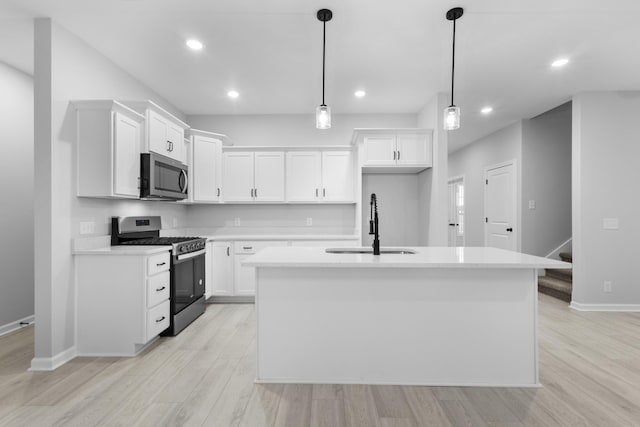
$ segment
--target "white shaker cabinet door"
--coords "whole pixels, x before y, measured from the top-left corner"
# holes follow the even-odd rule
[[[221,145],[220,141],[213,139],[198,136],[194,136],[192,141],[193,159],[191,171],[189,171],[192,177],[192,188],[188,190],[193,194],[193,202],[215,202],[219,201],[221,192],[220,185],[220,167]]]
[[[140,135],[141,129],[140,122],[125,116],[115,111],[114,116],[114,136],[113,191],[114,195],[138,197],[140,192],[138,186],[138,182],[140,163]]]
[[[254,154],[251,152],[227,152],[223,154],[223,199],[230,202],[237,201],[253,201],[254,176],[253,172],[254,164]]]
[[[287,152],[286,159],[286,199],[290,202],[312,202],[319,201],[321,197],[322,178],[321,173],[322,157],[320,152],[311,151]]]
[[[401,134],[397,136],[397,165],[431,165],[431,161],[429,137],[423,134]]]
[[[183,163],[187,163],[185,162],[184,135],[184,129],[170,122],[167,122],[167,140],[169,147],[168,151],[167,156]]]
[[[255,152],[254,198],[255,201],[270,202],[283,202],[285,189],[284,174],[284,152]]]
[[[212,291],[212,295],[217,296],[229,296],[233,295],[234,289],[234,273],[233,252],[231,248],[231,243],[227,242],[212,242],[212,259],[211,270],[212,272],[209,285]]]
[[[377,135],[375,136],[369,136],[364,138],[364,165],[396,165],[396,135]]]
[[[235,262],[234,274],[235,290],[235,295],[255,295],[256,286],[255,283],[255,267],[241,266],[241,262],[253,254],[234,254]]]
[[[349,151],[327,151],[322,153],[322,179],[323,183],[322,192],[322,200],[328,202],[354,202],[354,181],[352,153]]]
[[[170,154],[170,145],[167,136],[167,122],[165,118],[153,111],[148,111],[148,118],[149,121],[147,126],[148,134],[149,151],[151,151],[167,156]]]

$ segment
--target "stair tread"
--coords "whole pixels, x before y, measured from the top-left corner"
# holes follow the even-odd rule
[[[546,269],[546,276],[554,277],[565,280],[571,282],[572,282],[572,269]]]
[[[562,260],[568,262],[572,262],[572,253],[570,252],[563,252],[559,253],[559,255]]]
[[[538,286],[546,287],[560,291],[565,292],[570,294],[572,290],[572,283],[570,282],[553,277],[545,276],[539,276],[538,281]]]

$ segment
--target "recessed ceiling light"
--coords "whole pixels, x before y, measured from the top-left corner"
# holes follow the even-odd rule
[[[190,39],[186,41],[186,45],[193,50],[201,50],[203,47],[203,43],[195,39]]]
[[[567,65],[569,62],[570,61],[566,58],[560,58],[562,59],[558,59],[553,62],[552,62],[551,66],[554,67],[561,67]]]
[[[354,93],[354,94],[356,97],[361,98],[365,96],[366,94],[367,93],[363,90],[359,90]]]
[[[493,110],[493,108],[489,106],[488,106],[481,108],[481,113],[486,114],[488,114],[492,112]]]
[[[239,97],[239,93],[238,92],[234,90],[230,90],[227,94],[228,97],[234,99]]]

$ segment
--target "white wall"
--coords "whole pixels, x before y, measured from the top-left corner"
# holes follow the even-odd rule
[[[248,115],[236,116],[230,115],[188,116],[187,121],[193,128],[225,134],[230,137],[235,146],[309,146],[350,145],[354,128],[416,128],[416,114],[333,114],[332,119],[332,128],[327,130],[319,130],[315,128],[315,116],[311,114],[307,115],[290,115]],[[233,226],[235,218],[240,218],[242,233],[254,230],[259,233],[269,232],[274,234],[291,232],[313,234],[351,234],[356,232],[356,210],[360,205],[346,204],[344,205],[298,205],[294,206],[274,205],[217,205],[190,207],[188,214],[188,223],[194,227],[225,227],[227,232],[233,233],[238,227]],[[309,227],[305,226],[307,216],[312,218],[313,226]],[[368,203],[363,207],[364,211],[369,207]]]
[[[230,137],[235,145],[243,146],[312,145],[349,145],[351,140],[354,128],[399,128],[416,127],[416,114],[332,114],[332,128],[325,130],[319,130],[315,128],[315,115],[289,114],[273,115],[193,115],[187,117],[187,122],[195,129],[203,130],[225,134]]]
[[[5,242],[0,249],[0,333],[3,333],[3,326],[11,324],[34,314],[33,225],[34,166],[33,161],[33,77],[0,62],[0,140],[3,154],[0,158],[0,196],[2,200],[0,230]]]
[[[522,221],[521,225],[522,235],[522,252],[539,256],[546,256],[571,237],[571,103],[567,103],[532,119],[523,121],[522,154]],[[535,209],[529,209],[529,200],[535,200]]]
[[[518,122],[478,140],[449,155],[448,168],[449,177],[464,175],[465,179],[465,211],[466,227],[465,242],[466,246],[484,246],[484,188],[485,182],[484,169],[489,166],[516,159],[518,166],[518,182],[517,187],[521,189],[520,168],[522,153],[522,123]]]
[[[70,252],[71,240],[79,235],[79,221],[95,221],[97,225],[96,234],[108,234],[109,218],[114,215],[155,214],[163,216],[164,226],[171,228],[175,219],[178,226],[184,226],[186,207],[173,204],[137,201],[117,201],[77,198],[75,194],[74,148],[76,143],[75,126],[75,113],[69,101],[81,99],[128,99],[141,100],[150,99],[181,116],[177,110],[144,85],[74,35],[50,20],[45,18],[35,20],[35,99],[36,103],[35,156],[36,165],[35,222],[35,292],[36,334],[34,367],[42,367],[61,360],[72,354],[75,343],[75,291],[73,258]]]
[[[420,211],[418,187],[418,174],[363,174],[362,187],[362,242],[365,247],[373,243],[373,236],[369,235],[370,203],[370,194],[375,192],[378,203],[380,241],[382,246],[420,246],[419,231],[421,218],[419,216]]]
[[[640,200],[638,196],[640,149],[640,92],[594,92],[578,94],[573,99],[572,175],[573,261],[573,303],[584,305],[588,308],[590,304],[625,308],[624,304],[632,305],[636,309],[640,309],[640,271],[637,266],[638,250],[638,241],[640,237]],[[603,230],[603,218],[618,218],[619,230]],[[603,281],[612,281],[612,293],[603,293]]]
[[[420,173],[418,177],[419,204],[420,208],[419,216],[420,218],[419,233],[421,245],[436,246],[447,246],[448,218],[448,192],[447,188],[448,170],[448,131],[443,130],[443,111],[447,104],[447,95],[443,93],[438,93],[428,102],[418,114],[418,127],[433,129],[433,167]]]

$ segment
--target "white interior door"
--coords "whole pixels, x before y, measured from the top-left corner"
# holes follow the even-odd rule
[[[449,190],[448,237],[448,245],[454,247],[465,246],[465,241],[464,237],[465,229],[464,183],[464,178],[457,178],[459,179],[450,180],[448,186]]]
[[[515,167],[514,162],[497,167],[487,169],[485,176],[485,231],[486,229],[485,242],[486,246],[494,247],[513,251],[517,250],[517,226],[516,222],[517,214],[516,180]]]

